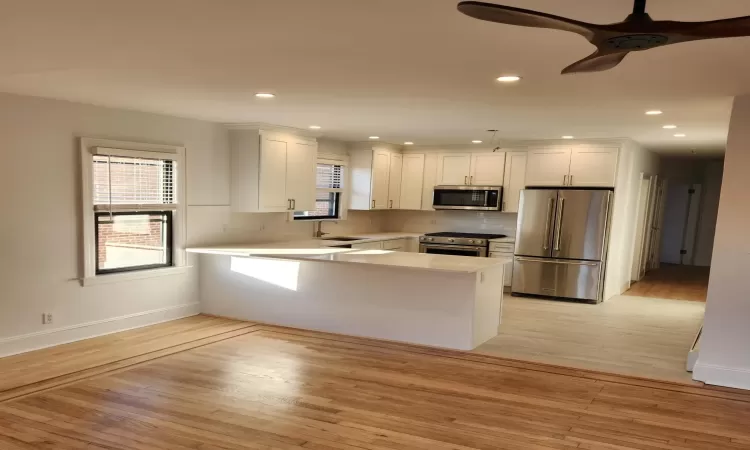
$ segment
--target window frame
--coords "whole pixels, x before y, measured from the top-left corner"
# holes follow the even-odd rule
[[[186,212],[185,147],[180,146],[134,142],[82,137],[80,141],[82,193],[82,239],[83,273],[79,280],[83,286],[182,273],[188,271],[187,254],[185,250],[186,234]],[[95,218],[96,214],[93,195],[93,159],[94,155],[106,155],[123,157],[172,160],[177,165],[174,175],[177,179],[175,185],[176,207],[171,209],[172,213],[171,266],[161,266],[154,268],[141,267],[130,270],[96,274],[97,250]],[[150,207],[143,210],[143,212],[153,212],[158,210]]]
[[[302,223],[311,222],[322,222],[324,221],[335,222],[347,219],[349,206],[349,194],[350,190],[349,179],[349,160],[348,155],[330,154],[325,154],[319,153],[315,164],[329,164],[342,166],[342,180],[341,178],[342,187],[340,190],[326,189],[316,189],[316,196],[318,192],[339,192],[339,208],[337,217],[295,217],[294,211],[290,212],[288,216],[289,221]]]

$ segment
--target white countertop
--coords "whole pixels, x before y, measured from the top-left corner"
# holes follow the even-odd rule
[[[484,258],[387,251],[344,248],[331,248],[331,246],[353,244],[404,238],[415,238],[422,235],[421,233],[382,233],[372,234],[356,233],[351,236],[365,238],[357,241],[335,241],[319,239],[251,244],[247,244],[188,248],[188,252],[193,253],[249,257],[256,256],[283,259],[323,261],[323,262],[365,264],[442,271],[471,273],[507,263],[511,259],[503,258]]]

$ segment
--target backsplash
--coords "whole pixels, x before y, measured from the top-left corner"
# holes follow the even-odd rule
[[[289,221],[287,213],[231,213],[229,206],[189,206],[188,211],[188,237],[187,242],[189,246],[266,242],[306,239],[312,238],[314,223]],[[346,235],[355,233],[378,232],[384,231],[385,227],[384,216],[389,213],[382,211],[349,211],[347,220],[323,223],[322,229],[325,233]]]
[[[389,211],[384,215],[385,225],[385,231],[422,232],[424,233],[431,232],[452,231],[503,234],[510,236],[515,236],[517,214],[511,213],[460,211]]]

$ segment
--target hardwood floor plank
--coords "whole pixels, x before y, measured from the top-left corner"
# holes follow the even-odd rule
[[[557,371],[538,364],[519,364],[487,356],[263,326],[248,333],[194,347],[43,392],[35,393],[0,404],[0,449],[53,448],[183,449],[456,450],[486,449],[561,450],[581,449],[694,450],[741,450],[750,448],[750,405],[745,394],[674,383],[648,383],[611,375],[595,376],[580,370]]]

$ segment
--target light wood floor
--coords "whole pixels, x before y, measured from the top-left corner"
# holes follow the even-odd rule
[[[750,394],[728,390],[654,383],[525,364],[485,356],[263,326],[249,333],[181,352],[55,389],[0,403],[0,449],[8,449],[300,449],[325,450],[480,449],[681,449],[716,450],[750,449]]]
[[[691,374],[686,371],[687,355],[703,320],[705,304],[694,302],[619,296],[597,305],[563,302],[509,296],[504,299],[502,318],[498,336],[479,347],[475,352],[508,358],[656,379],[691,383]]]
[[[102,372],[128,366],[143,361],[246,333],[252,329],[253,323],[206,316],[195,316],[161,324],[85,340],[0,359],[0,401],[40,389],[51,387]]]
[[[624,295],[646,297],[706,302],[710,269],[706,267],[662,264],[660,268],[648,272],[644,279],[634,284]]]

